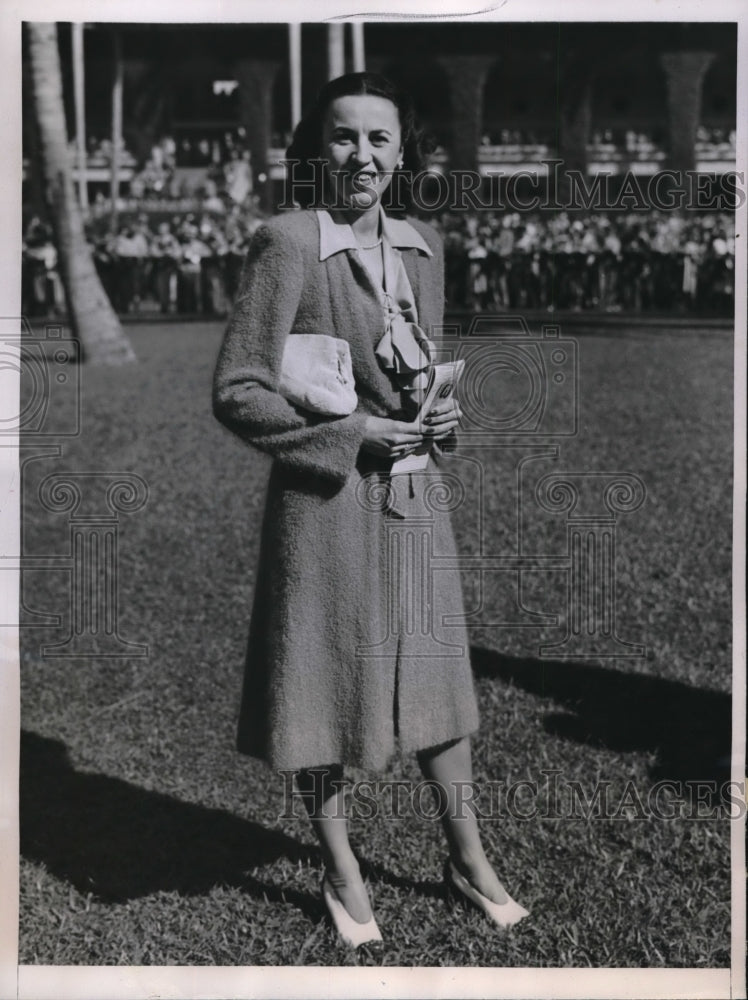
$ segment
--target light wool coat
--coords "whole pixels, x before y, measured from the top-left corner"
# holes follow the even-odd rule
[[[279,215],[261,226],[252,238],[237,299],[218,359],[214,381],[214,412],[218,419],[247,442],[274,457],[266,505],[239,720],[238,749],[282,769],[339,763],[381,771],[394,753],[430,747],[476,730],[478,719],[465,627],[458,623],[464,607],[458,570],[437,566],[433,558],[456,556],[449,511],[456,484],[438,453],[424,473],[388,478],[388,463],[360,449],[367,415],[401,416],[401,400],[373,352],[385,329],[382,307],[370,275],[350,246],[350,227],[330,228],[331,218],[308,210]],[[357,411],[344,418],[317,417],[295,408],[278,393],[280,363],[286,338],[295,333],[329,334],[349,341],[358,400]],[[385,218],[385,233],[402,255],[423,329],[433,338],[443,319],[443,253],[440,236],[424,222]]]

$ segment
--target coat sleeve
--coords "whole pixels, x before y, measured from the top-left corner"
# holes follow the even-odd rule
[[[342,418],[330,418],[304,412],[291,405],[278,391],[281,361],[285,340],[292,328],[301,297],[303,281],[301,250],[288,234],[267,223],[255,232],[245,261],[237,297],[218,358],[213,381],[213,411],[218,420],[248,443],[267,453],[288,469],[318,476],[341,487],[354,467],[362,441],[366,413],[358,411]]]

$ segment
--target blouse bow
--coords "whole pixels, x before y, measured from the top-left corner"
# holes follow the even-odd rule
[[[383,238],[384,274],[384,289],[382,296],[385,318],[385,331],[375,348],[375,353],[382,367],[390,376],[396,388],[400,390],[416,411],[428,383],[430,370],[435,358],[435,346],[419,325],[415,301],[400,252]]]

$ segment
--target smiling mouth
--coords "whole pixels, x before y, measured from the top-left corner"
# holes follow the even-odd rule
[[[363,189],[375,186],[378,180],[379,175],[370,173],[360,173],[353,176],[352,180],[353,186]]]

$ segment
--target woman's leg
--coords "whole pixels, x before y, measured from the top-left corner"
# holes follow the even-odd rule
[[[498,904],[506,902],[507,894],[486,856],[481,842],[476,815],[464,802],[468,797],[462,789],[472,781],[471,745],[468,736],[453,742],[418,752],[417,756],[422,772],[426,778],[434,783],[434,792],[449,848],[451,858],[460,873],[480,892]]]
[[[360,874],[358,863],[349,843],[347,820],[345,816],[343,769],[338,765],[301,770],[297,776],[297,783],[311,821],[312,826],[319,841],[329,883],[351,917],[358,922],[367,922],[372,915],[367,892]]]

